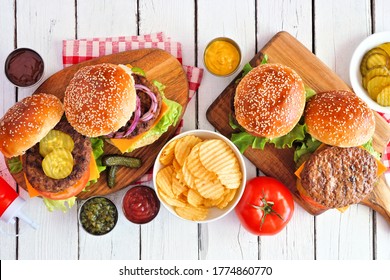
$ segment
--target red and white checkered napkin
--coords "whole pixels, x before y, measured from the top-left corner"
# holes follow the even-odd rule
[[[90,59],[119,52],[144,48],[157,48],[162,49],[168,52],[178,59],[181,64],[182,62],[182,48],[181,43],[170,41],[172,40],[161,32],[159,33],[137,36],[125,36],[105,38],[97,38],[73,40],[63,40],[63,63],[64,67],[70,66]],[[199,87],[203,76],[203,69],[198,68],[191,66],[183,65],[183,68],[187,75],[187,79],[189,83],[189,98],[191,99],[194,95]],[[152,178],[152,170],[149,170],[145,175],[136,182],[136,184],[150,181]],[[179,126],[179,131],[182,126],[182,121]]]
[[[387,168],[386,174],[390,174],[390,143],[389,143],[386,148],[384,152],[383,153],[382,157],[382,161]],[[390,123],[390,114],[378,113],[389,123]]]

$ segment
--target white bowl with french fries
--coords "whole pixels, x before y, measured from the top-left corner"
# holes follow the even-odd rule
[[[153,180],[157,195],[164,207],[174,215],[182,219],[199,223],[206,223],[220,219],[232,211],[242,196],[246,182],[246,172],[243,157],[237,148],[229,139],[218,133],[206,130],[191,130],[178,135],[170,140],[159,153],[154,164],[153,175]]]

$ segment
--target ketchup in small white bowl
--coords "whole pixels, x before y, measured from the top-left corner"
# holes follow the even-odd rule
[[[137,224],[143,224],[147,223],[151,221],[156,217],[159,212],[160,206],[160,202],[157,196],[155,191],[151,188],[143,185],[139,185],[130,188],[125,194],[123,198],[122,205],[122,209],[125,217],[131,222]]]

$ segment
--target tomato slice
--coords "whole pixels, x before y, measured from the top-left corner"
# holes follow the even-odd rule
[[[54,200],[64,200],[77,195],[78,194],[84,189],[89,180],[89,178],[90,174],[89,169],[74,185],[69,187],[63,191],[55,193],[51,192],[40,191],[35,189],[40,195],[46,198]]]
[[[279,181],[271,177],[263,176],[259,177],[256,177],[248,181],[242,197],[236,207],[235,211],[240,221],[244,228],[253,234],[258,235],[272,235],[276,234],[286,227],[292,216],[294,211],[294,202],[293,197],[288,188]]]

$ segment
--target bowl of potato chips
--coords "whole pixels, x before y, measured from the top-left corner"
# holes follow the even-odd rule
[[[236,206],[244,191],[246,180],[246,172],[243,157],[234,144],[221,134],[212,131],[202,130],[191,130],[172,138],[162,149],[158,155],[153,170],[153,180],[157,195],[164,207],[174,215],[183,219],[200,223],[215,221],[225,216]]]

